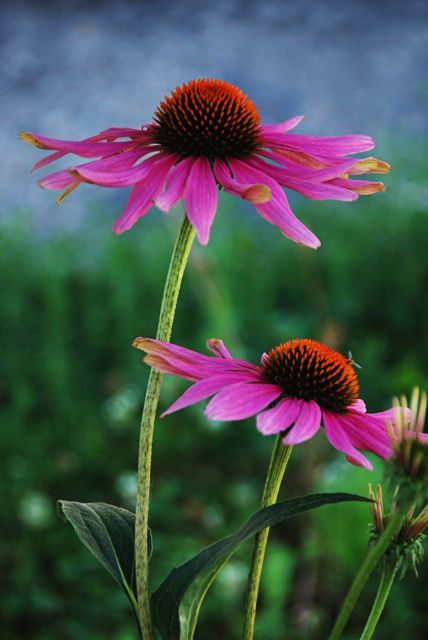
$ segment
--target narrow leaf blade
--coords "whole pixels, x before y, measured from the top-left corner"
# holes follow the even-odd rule
[[[260,531],[310,510],[326,505],[351,501],[370,502],[367,498],[352,494],[342,493],[326,493],[306,496],[287,500],[259,510],[252,515],[237,531],[205,548],[194,557],[172,570],[152,596],[152,603],[154,619],[163,640],[192,640],[201,603],[207,591],[223,565],[241,543]]]

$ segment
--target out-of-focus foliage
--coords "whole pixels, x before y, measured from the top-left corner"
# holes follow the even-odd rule
[[[152,213],[125,236],[115,237],[109,231],[114,212],[98,211],[94,203],[79,234],[34,237],[30,216],[16,213],[16,221],[1,228],[0,277],[2,346],[0,391],[1,407],[1,640],[105,640],[130,640],[134,637],[132,614],[122,593],[56,514],[55,500],[102,501],[133,509],[139,420],[148,370],[130,344],[137,335],[154,336],[165,272],[180,216],[177,210],[168,217]],[[208,248],[194,247],[182,290],[173,338],[182,345],[201,350],[207,337],[221,337],[234,354],[256,360],[263,351],[290,337],[314,337],[348,353],[363,367],[359,373],[363,395],[371,411],[386,409],[391,395],[427,382],[428,263],[427,258],[428,218],[426,209],[407,200],[405,183],[398,196],[377,196],[349,206],[295,200],[294,207],[321,237],[322,247],[317,253],[292,244],[235,199],[224,197]],[[202,547],[235,529],[257,508],[273,439],[259,436],[252,420],[234,424],[208,423],[198,405],[159,421],[155,435],[151,524],[155,549],[151,563],[154,588],[173,565],[184,561]],[[325,637],[341,598],[365,552],[369,514],[365,504],[331,506],[273,529],[263,580],[257,632],[258,640],[315,639]],[[366,493],[367,482],[380,478],[380,463],[372,474],[349,465],[328,447],[321,432],[314,441],[295,448],[281,498],[322,490]],[[206,640],[239,638],[242,600],[250,549],[244,545],[224,570],[203,605],[197,637]],[[424,638],[426,567],[418,580],[410,575],[395,587],[378,631],[378,639]],[[348,639],[357,638],[375,587],[374,583],[364,594],[349,627]],[[166,377],[160,404],[165,408],[186,385],[182,381]],[[67,203],[58,215],[67,216]]]

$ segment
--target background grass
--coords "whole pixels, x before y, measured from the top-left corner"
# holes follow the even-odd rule
[[[0,280],[1,296],[0,331],[3,338],[0,387],[2,434],[0,442],[2,488],[0,570],[3,584],[1,604],[1,640],[90,640],[135,638],[132,619],[123,595],[55,513],[55,500],[105,501],[133,509],[139,420],[148,370],[130,344],[136,335],[153,336],[169,257],[181,214],[178,210],[167,217],[153,211],[130,232],[118,238],[111,235],[110,224],[117,211],[103,211],[93,199],[79,233],[35,234],[30,212],[13,212],[13,222],[1,227]],[[238,201],[224,196],[208,248],[195,245],[184,281],[173,338],[179,344],[202,351],[207,337],[221,337],[235,355],[256,361],[265,350],[290,337],[313,337],[352,355],[361,366],[361,393],[372,412],[388,407],[392,393],[409,392],[415,383],[427,387],[428,264],[427,257],[428,222],[424,182],[427,166],[415,155],[414,165],[396,174],[402,176],[390,193],[346,205],[294,201],[294,208],[322,239],[322,248],[316,252],[294,245]],[[252,420],[240,423],[208,423],[199,405],[169,417],[156,425],[151,516],[154,541],[152,575],[154,587],[174,565],[238,526],[257,507],[273,439],[260,437]],[[365,553],[369,515],[365,505],[332,506],[274,529],[263,578],[257,634],[258,640],[317,639],[325,637],[344,592]],[[295,449],[281,497],[316,491],[354,491],[365,495],[368,482],[381,478],[380,463],[372,474],[347,464],[340,455],[330,449],[321,432],[314,440]],[[239,638],[241,606],[250,550],[245,544],[226,567],[204,603],[197,637],[206,640]],[[422,568],[419,580],[410,575],[393,589],[391,600],[378,630],[378,639],[426,638],[426,568]],[[369,586],[354,614],[347,638],[357,638],[375,587]],[[183,381],[166,377],[160,405],[165,408],[186,386]],[[58,215],[67,216],[67,203]]]

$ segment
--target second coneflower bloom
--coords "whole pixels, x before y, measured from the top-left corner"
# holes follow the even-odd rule
[[[61,140],[25,132],[21,134],[22,139],[41,149],[55,151],[34,165],[38,169],[68,154],[94,159],[45,176],[38,182],[44,188],[64,191],[58,201],[83,182],[108,187],[132,187],[125,209],[113,226],[115,234],[127,230],[154,205],[165,212],[183,198],[187,216],[195,228],[199,241],[206,245],[217,208],[218,188],[251,202],[260,215],[294,241],[316,249],[321,242],[292,212],[282,186],[315,200],[356,200],[360,194],[370,194],[383,189],[383,183],[351,179],[350,175],[369,173],[386,173],[389,169],[388,164],[373,158],[349,158],[350,154],[368,151],[375,145],[369,136],[355,135],[336,137],[301,136],[288,133],[301,121],[302,115],[276,125],[262,125],[256,107],[242,91],[230,83],[213,79],[193,80],[174,90],[157,108],[152,122],[137,129],[120,127],[107,129],[96,135],[80,141]]]
[[[220,340],[209,340],[207,345],[214,355],[208,356],[171,344],[147,338],[137,338],[132,345],[146,352],[145,362],[157,370],[193,381],[193,385],[163,414],[165,415],[214,395],[204,411],[209,419],[231,421],[257,416],[257,427],[263,435],[283,433],[284,445],[294,445],[312,438],[323,425],[329,443],[344,454],[350,463],[370,469],[372,465],[360,450],[372,452],[383,459],[390,457],[391,447],[386,424],[394,421],[394,409],[372,414],[367,414],[364,403],[359,397],[359,386],[356,373],[350,361],[337,352],[313,340],[307,339],[290,340],[263,354],[259,365],[234,359]]]

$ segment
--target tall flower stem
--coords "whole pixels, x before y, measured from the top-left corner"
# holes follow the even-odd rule
[[[392,517],[376,544],[371,548],[359,570],[343,603],[341,610],[328,640],[339,640],[342,636],[343,631],[361,592],[373,571],[388,548],[393,538],[400,528],[404,517],[398,510]]]
[[[141,425],[139,447],[135,537],[136,578],[140,623],[143,640],[153,640],[153,631],[150,609],[148,539],[148,523],[150,491],[153,432],[162,378],[162,374],[151,368],[147,387]],[[194,229],[185,215],[173,251],[165,284],[161,306],[156,337],[157,339],[168,342],[171,334],[179,292],[187,261],[195,234]]]
[[[362,635],[361,636],[360,640],[370,640],[375,630],[387,600],[397,572],[398,566],[397,564],[389,563],[385,563],[378,589],[374,603]]]
[[[269,533],[269,527],[256,534],[255,538],[251,563],[248,580],[244,606],[244,615],[243,640],[252,640],[254,633],[254,629],[259,588],[263,564]],[[266,507],[275,503],[277,499],[278,494],[287,465],[292,450],[292,446],[284,446],[282,442],[283,435],[279,434],[276,439],[269,466],[266,479],[261,504],[261,508]]]

